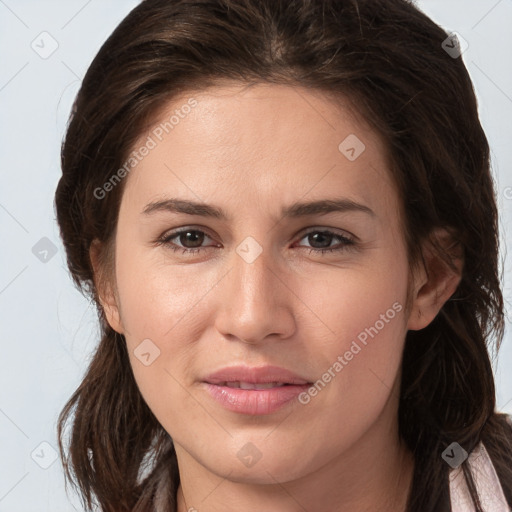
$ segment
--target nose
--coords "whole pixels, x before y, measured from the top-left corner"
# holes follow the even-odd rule
[[[215,324],[218,332],[229,340],[255,344],[289,338],[295,331],[294,304],[297,300],[290,285],[285,282],[286,274],[272,255],[271,250],[265,249],[252,261],[234,251],[229,273],[220,283],[219,300]]]

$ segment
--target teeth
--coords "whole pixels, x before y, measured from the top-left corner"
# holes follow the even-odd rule
[[[257,383],[259,384],[253,383],[243,382],[228,382],[224,383],[225,386],[231,388],[237,388],[246,390],[263,389],[269,389],[277,387],[281,387],[285,385],[284,383],[273,382],[269,383]]]

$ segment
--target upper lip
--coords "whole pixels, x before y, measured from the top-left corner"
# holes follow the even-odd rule
[[[271,383],[282,383],[298,385],[303,385],[310,384],[309,381],[286,369],[280,367],[267,365],[258,367],[238,366],[226,367],[212,373],[207,376],[204,381],[211,384],[220,384],[228,382],[244,382],[256,384]]]

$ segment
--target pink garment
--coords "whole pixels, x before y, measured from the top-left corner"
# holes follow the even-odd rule
[[[485,447],[481,443],[473,451],[468,458],[471,470],[484,512],[511,512],[511,509],[508,505],[494,467]],[[474,512],[475,510],[463,473],[461,466],[456,469],[451,469],[449,474],[450,484],[450,496],[452,512]]]

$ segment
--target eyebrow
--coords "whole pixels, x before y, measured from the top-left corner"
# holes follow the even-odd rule
[[[337,198],[333,199],[327,199],[308,202],[296,202],[282,209],[281,216],[287,218],[296,218],[314,215],[321,215],[336,212],[349,212],[351,211],[362,212],[374,217],[377,215],[367,206],[346,198]],[[141,213],[148,215],[158,212],[168,212],[216,218],[222,220],[229,220],[229,216],[219,207],[199,202],[174,198],[162,200],[148,203]]]

